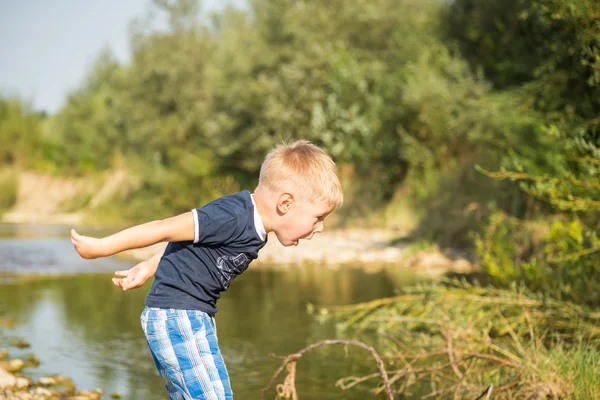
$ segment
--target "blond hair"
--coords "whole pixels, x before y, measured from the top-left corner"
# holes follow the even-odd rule
[[[335,163],[323,150],[306,140],[298,140],[293,142],[278,145],[268,153],[261,167],[259,179],[259,187],[264,186],[274,191],[287,190],[292,184],[301,191],[301,195],[306,196],[310,201],[325,200],[333,207],[343,204],[343,191],[338,177]]]

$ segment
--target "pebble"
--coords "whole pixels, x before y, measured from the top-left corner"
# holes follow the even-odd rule
[[[4,389],[6,388],[13,387],[16,383],[16,377],[5,370],[1,368],[0,369],[0,389]]]
[[[50,377],[43,377],[39,379],[39,383],[42,385],[47,386],[52,386],[57,384],[56,380],[54,378]]]

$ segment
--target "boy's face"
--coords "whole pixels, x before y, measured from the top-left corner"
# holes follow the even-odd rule
[[[324,219],[333,209],[329,202],[322,200],[309,201],[286,193],[280,196],[278,204],[278,213],[280,217],[278,222],[277,227],[274,231],[278,239],[283,246],[297,246],[300,239],[310,240],[314,234],[322,232],[324,228]]]

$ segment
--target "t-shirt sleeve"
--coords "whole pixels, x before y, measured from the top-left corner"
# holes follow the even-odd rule
[[[199,243],[209,245],[227,244],[233,240],[238,234],[238,225],[239,223],[237,213],[233,210],[229,209],[226,205],[217,202],[210,203],[200,208],[193,209],[195,234],[194,235],[194,243]]]

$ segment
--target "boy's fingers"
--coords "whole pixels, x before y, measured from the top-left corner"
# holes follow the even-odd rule
[[[112,278],[113,283],[124,290],[132,289],[141,286],[144,282],[141,274],[137,274],[137,271],[132,269],[119,271],[115,271],[114,274],[118,276],[122,276],[124,278]]]
[[[140,279],[129,279],[123,282],[123,289],[126,289],[124,290],[135,288],[140,286],[141,284]]]

